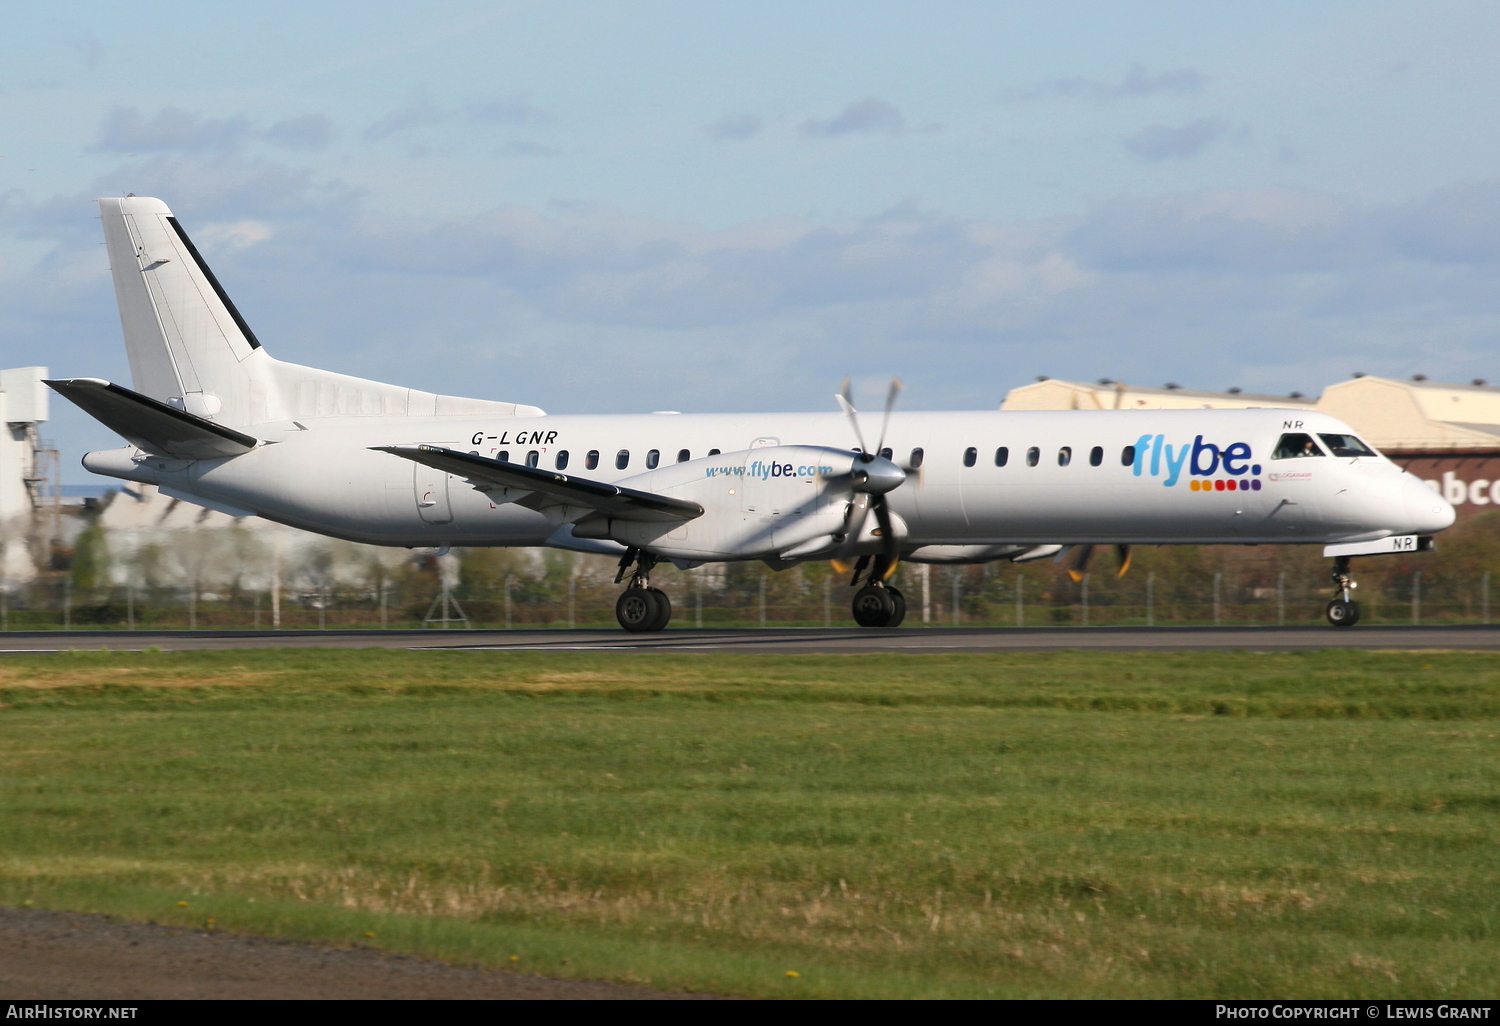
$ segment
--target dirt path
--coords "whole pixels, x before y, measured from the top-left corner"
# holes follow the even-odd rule
[[[663,999],[701,997],[606,982],[573,980],[457,968],[436,962],[373,951],[323,948],[297,942],[118,921],[101,915],[0,907],[0,998],[25,1000],[104,999]]]

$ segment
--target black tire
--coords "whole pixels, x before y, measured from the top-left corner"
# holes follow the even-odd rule
[[[896,603],[886,588],[867,585],[856,593],[851,604],[853,617],[860,626],[870,628],[880,628],[889,626],[896,612]]]
[[[657,607],[657,616],[648,629],[649,632],[655,632],[664,629],[672,619],[673,609],[668,595],[662,590],[653,587],[644,589],[650,593]]]
[[[656,624],[661,614],[658,602],[652,589],[630,587],[619,595],[616,605],[617,620],[622,628],[631,633],[646,633],[661,629]]]
[[[893,628],[901,625],[907,612],[907,603],[901,591],[894,587],[887,586],[885,590],[890,594],[894,604],[894,613],[886,626]]]
[[[1346,600],[1339,598],[1331,601],[1326,608],[1326,617],[1331,625],[1337,627],[1349,627],[1355,625],[1360,617],[1360,609],[1358,603],[1352,600]]]

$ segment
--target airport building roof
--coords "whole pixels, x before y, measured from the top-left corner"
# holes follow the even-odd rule
[[[1276,396],[1246,393],[1237,390],[1220,392],[1192,390],[1170,385],[1160,388],[1136,386],[1106,379],[1089,384],[1042,377],[1035,383],[1012,389],[1000,406],[1001,410],[1116,409],[1175,409],[1276,407],[1311,408],[1315,401],[1299,396]]]
[[[1363,376],[1327,386],[1318,400],[1317,408],[1345,421],[1376,447],[1386,451],[1471,451],[1500,450],[1500,387],[1477,383],[1464,384]]]
[[[1460,453],[1500,452],[1500,388],[1480,381],[1465,384],[1430,381],[1420,377],[1407,380],[1362,375],[1327,386],[1316,400],[1296,394],[1277,396],[1231,391],[1200,391],[1169,386],[1162,388],[1142,387],[1106,380],[1091,384],[1046,378],[1010,391],[999,408],[1003,410],[1086,409],[1194,409],[1270,407],[1315,409],[1341,419],[1377,448],[1393,453],[1432,452]]]

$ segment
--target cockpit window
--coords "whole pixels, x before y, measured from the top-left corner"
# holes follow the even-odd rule
[[[1377,455],[1372,449],[1355,436],[1346,434],[1319,433],[1319,437],[1332,454],[1337,457],[1373,457]]]
[[[1282,435],[1271,457],[1276,460],[1306,457],[1320,457],[1325,455],[1318,447],[1311,435],[1303,433],[1290,433]]]

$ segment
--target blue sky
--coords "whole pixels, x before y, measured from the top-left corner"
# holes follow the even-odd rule
[[[892,372],[905,378],[910,408],[994,407],[1007,389],[1042,375],[1309,393],[1352,372],[1500,379],[1500,152],[1491,124],[1500,94],[1500,8],[1484,3],[1025,4],[699,3],[282,4],[70,4],[9,13],[0,48],[0,360],[128,381],[92,199],[107,194],[159,195],[173,207],[267,346],[277,357],[442,391],[535,403],[553,411],[821,409],[845,372],[872,388]],[[67,481],[88,480],[75,458],[114,439],[59,402],[48,433],[63,444]]]

